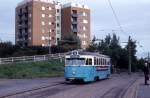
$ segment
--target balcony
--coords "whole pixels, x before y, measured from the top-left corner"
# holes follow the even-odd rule
[[[22,20],[18,19],[17,22],[20,26],[22,24]]]
[[[28,32],[24,31],[22,33],[23,36],[28,36]]]
[[[28,19],[24,14],[21,19],[25,21],[29,20]]]
[[[19,40],[23,38],[22,34],[18,34],[18,36]]]
[[[78,32],[78,31],[75,27],[74,29],[73,27],[72,32]]]
[[[72,25],[73,24],[77,25],[79,23],[76,21],[72,21]]]
[[[71,13],[71,16],[77,18],[78,16],[78,14],[77,13],[73,13],[72,15]]]
[[[22,30],[22,25],[20,24],[16,26],[18,27],[17,28],[20,30]]]
[[[28,25],[24,24],[22,24],[21,27],[25,29],[28,28]]]
[[[22,13],[28,13],[27,7],[26,9],[25,7],[22,11]]]
[[[22,16],[23,15],[22,12],[18,12],[18,16]]]

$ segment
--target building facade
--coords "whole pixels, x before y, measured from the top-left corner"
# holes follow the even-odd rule
[[[23,46],[48,46],[57,45],[59,40],[60,40],[70,35],[74,35],[78,36],[81,42],[81,46],[82,48],[86,48],[89,46],[90,42],[90,10],[86,5],[82,5],[73,3],[62,5],[59,3],[55,1],[51,0],[25,0],[21,2],[20,2],[16,8],[16,12],[15,29],[15,39],[16,45]]]
[[[64,38],[69,35],[75,35],[79,37],[81,43],[81,47],[84,49],[88,47],[90,44],[90,10],[86,5],[82,5],[73,3],[68,3],[70,4],[66,4],[62,6],[62,14],[61,16],[62,20],[61,24],[62,32],[62,38]]]
[[[23,2],[19,3],[17,7],[16,8],[16,14],[15,35],[15,39],[16,45],[23,46],[42,46],[57,45],[58,40],[62,39],[61,38],[61,7],[60,3],[50,0],[24,0]]]

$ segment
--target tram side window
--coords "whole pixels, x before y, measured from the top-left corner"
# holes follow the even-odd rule
[[[109,62],[108,60],[107,65],[110,65],[110,61]]]
[[[94,65],[96,65],[96,57],[94,57]]]
[[[102,65],[104,65],[103,61],[103,57],[102,60]]]
[[[98,61],[99,61],[97,57],[97,66],[98,64],[99,66],[99,62]]]
[[[86,65],[92,65],[92,59],[88,58],[87,60],[86,58]]]
[[[103,65],[103,57],[101,60],[101,64]]]
[[[99,65],[101,65],[100,61],[100,57],[99,60]]]
[[[102,65],[102,59],[100,57],[100,65]]]
[[[106,65],[106,59],[104,59],[104,65]]]
[[[107,61],[107,65],[109,65],[109,61]]]
[[[89,59],[89,65],[92,65],[92,59]]]
[[[105,65],[105,59],[103,59],[103,65]]]
[[[105,58],[104,61],[104,65],[107,65],[106,60]]]
[[[88,59],[86,59],[86,65],[88,65]]]

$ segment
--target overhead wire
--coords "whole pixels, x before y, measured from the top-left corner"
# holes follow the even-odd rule
[[[118,17],[115,11],[115,9],[114,9],[110,0],[108,0],[109,5],[113,13],[113,14],[118,26],[119,26],[120,31],[124,33],[125,35],[130,35],[128,34],[125,32],[124,32],[123,27],[122,27]]]

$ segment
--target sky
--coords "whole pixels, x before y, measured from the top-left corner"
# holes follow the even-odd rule
[[[109,5],[108,0],[73,0],[74,2],[81,3],[88,5],[91,10],[91,30],[92,36],[96,35],[97,38],[102,39],[108,34],[112,34],[115,32],[120,38],[120,42],[124,42],[128,41],[128,36],[130,35],[133,39],[137,41],[137,47],[138,53],[137,51],[137,56],[147,56],[147,54],[150,50],[150,40],[149,42],[150,36],[150,12],[149,14],[150,8],[150,0],[110,0],[119,20],[124,32],[121,32],[113,14],[110,6]],[[12,41],[14,44],[15,38],[15,6],[16,8],[18,2],[23,1],[21,0],[0,0],[0,39],[3,41]],[[63,3],[65,3],[70,1],[72,0],[57,0]],[[122,44],[123,47],[126,44]]]

